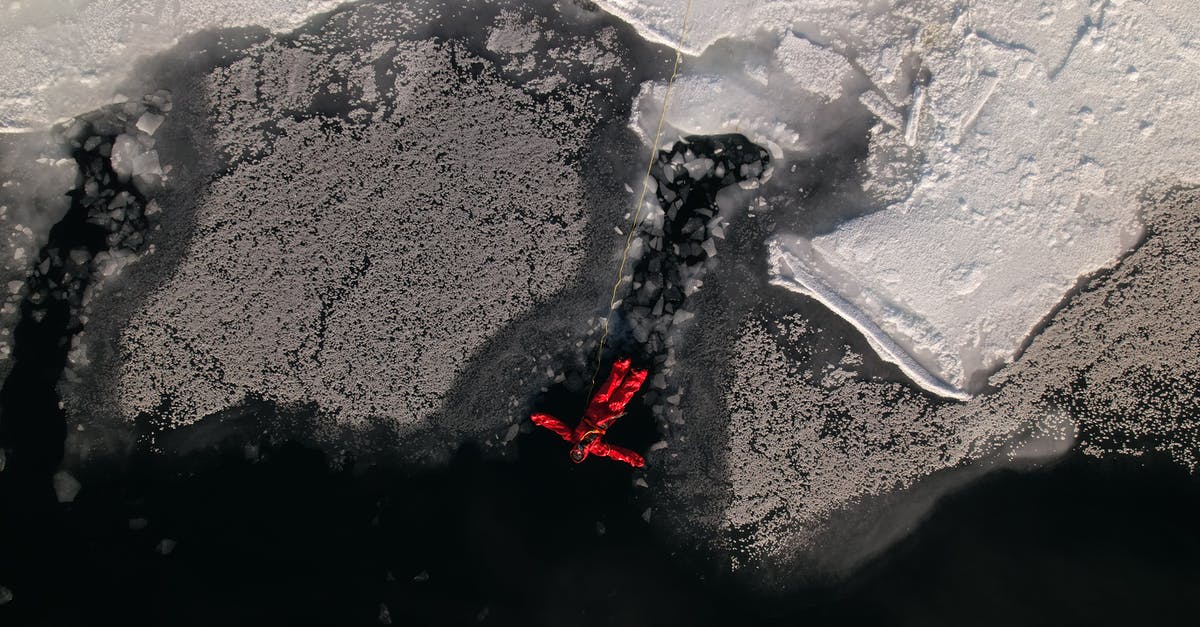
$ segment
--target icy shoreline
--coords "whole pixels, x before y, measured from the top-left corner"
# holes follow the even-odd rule
[[[898,366],[902,372],[923,389],[936,395],[957,400],[968,400],[972,395],[947,383],[931,373],[923,367],[860,309],[841,296],[825,282],[807,270],[803,261],[786,249],[775,239],[769,245],[770,284],[811,297],[854,326],[866,339],[871,347],[881,358]]]

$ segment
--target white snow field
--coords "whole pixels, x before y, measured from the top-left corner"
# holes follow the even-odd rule
[[[212,27],[258,26],[280,31],[295,28],[307,18],[340,5],[344,0],[19,0],[0,3],[0,63],[0,133],[44,127],[58,119],[89,111],[126,97],[116,91],[117,86],[140,58],[167,49],[184,35]]]
[[[688,60],[665,119],[682,133],[740,132],[789,158],[820,153],[821,122],[860,105],[878,116],[864,170],[864,187],[877,202],[860,216],[816,237],[778,234],[772,245],[776,284],[817,298],[871,337],[871,344],[929,392],[953,398],[980,391],[990,373],[1013,359],[1028,336],[1081,278],[1118,261],[1141,237],[1136,200],[1150,185],[1199,181],[1200,105],[1193,78],[1200,67],[1200,25],[1191,2],[1092,1],[985,3],[830,0],[695,0],[684,50],[697,56],[718,41],[723,50],[751,47],[741,63],[713,63],[707,57]],[[647,39],[675,44],[687,4],[679,0],[603,0],[601,6],[635,25]],[[665,84],[646,85],[637,109],[642,134],[657,117]],[[776,167],[776,185],[787,185],[787,168]]]

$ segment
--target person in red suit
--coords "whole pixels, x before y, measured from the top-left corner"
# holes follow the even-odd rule
[[[627,405],[647,377],[648,371],[631,368],[631,361],[623,358],[615,363],[606,381],[590,400],[582,419],[573,429],[550,414],[536,412],[530,417],[536,425],[549,429],[571,444],[570,457],[575,463],[580,463],[591,454],[603,456],[626,463],[634,467],[643,467],[645,462],[642,456],[630,450],[603,442],[603,438],[610,426],[624,414]]]

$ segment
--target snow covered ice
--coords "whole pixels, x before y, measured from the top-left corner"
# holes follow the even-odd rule
[[[0,132],[43,127],[63,117],[75,115],[129,97],[118,88],[137,63],[168,48],[185,35],[213,27],[252,26],[283,30],[299,26],[305,19],[341,4],[346,0],[223,0],[194,2],[158,2],[147,0],[101,0],[82,3],[56,0],[7,2],[0,20],[0,36],[7,44],[0,48]]]
[[[900,347],[910,360],[929,374],[913,381],[935,393],[954,397],[981,390],[988,374],[1012,360],[1027,337],[1082,277],[1115,263],[1141,237],[1137,200],[1148,186],[1162,181],[1187,184],[1200,180],[1195,158],[1200,107],[1189,79],[1198,61],[1193,51],[1200,33],[1186,3],[1074,2],[1057,5],[1024,0],[1001,9],[977,4],[955,11],[955,3],[743,2],[696,0],[685,47],[697,56],[721,40],[721,48],[751,47],[742,64],[713,73],[699,57],[703,75],[685,75],[666,122],[687,133],[744,132],[757,142],[781,147],[790,159],[818,150],[811,122],[859,102],[882,121],[872,132],[872,145],[908,144],[915,168],[897,178],[895,161],[868,160],[864,176],[879,205],[826,233],[777,235],[777,267],[800,267],[842,299],[841,316],[870,322],[874,345]],[[635,24],[648,38],[668,42],[683,24],[675,3],[657,0],[610,0],[599,4]],[[779,284],[810,294],[819,290],[784,281]],[[660,87],[648,88],[652,103]]]

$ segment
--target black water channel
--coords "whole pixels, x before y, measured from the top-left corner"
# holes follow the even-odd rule
[[[539,431],[521,438],[516,462],[488,461],[466,447],[444,469],[417,471],[329,463],[322,453],[295,442],[265,443],[248,438],[261,416],[249,411],[226,426],[220,444],[185,456],[139,454],[118,467],[96,469],[80,477],[85,487],[72,504],[55,504],[48,485],[40,496],[14,490],[5,472],[0,579],[15,595],[1,610],[5,625],[468,625],[700,625],[901,624],[924,625],[1194,624],[1198,605],[1200,547],[1195,529],[1200,487],[1195,479],[1168,465],[1072,458],[1036,472],[1000,471],[940,503],[917,532],[843,583],[781,596],[759,591],[711,568],[700,555],[675,554],[646,521],[627,467],[614,463],[571,464],[554,434]],[[170,439],[184,441],[192,435],[182,428]],[[163,539],[175,543],[165,555]]]

